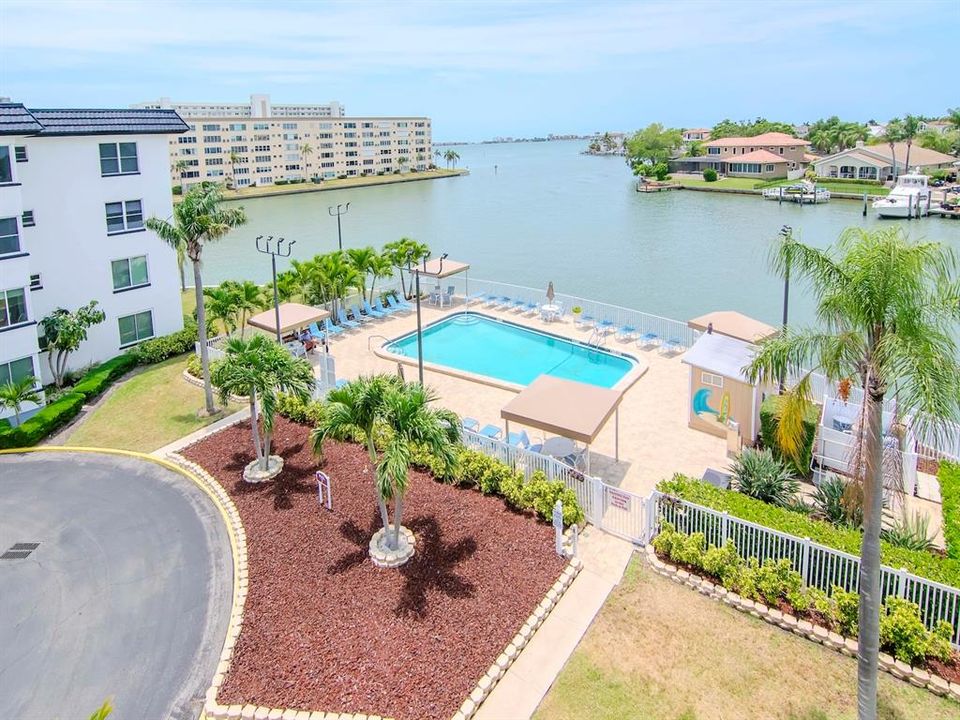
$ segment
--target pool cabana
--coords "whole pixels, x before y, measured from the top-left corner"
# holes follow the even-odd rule
[[[583,443],[586,447],[586,472],[590,469],[590,446],[613,415],[615,423],[615,459],[619,463],[619,408],[624,392],[546,375],[541,375],[502,408],[501,417],[505,422],[507,437],[510,431],[510,421]]]
[[[279,331],[277,320],[277,313],[274,307],[248,318],[247,324],[255,328],[266,331],[275,336],[279,333],[281,337],[294,331],[309,327],[311,323],[322,321],[330,317],[330,312],[324,309],[296,303],[288,302],[279,304]]]
[[[449,259],[445,257],[433,258],[420,265],[413,267],[412,270],[422,277],[435,279],[439,287],[440,281],[461,273],[464,273],[465,293],[465,297],[469,296],[469,282],[468,273],[470,265],[466,263]]]

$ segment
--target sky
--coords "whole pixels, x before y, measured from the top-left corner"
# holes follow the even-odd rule
[[[0,0],[0,95],[32,107],[120,107],[165,96],[182,101],[247,102],[251,93],[268,93],[275,104],[340,100],[350,115],[425,115],[432,118],[435,142],[635,129],[656,121],[675,127],[708,127],[725,118],[737,120],[759,117],[798,123],[836,114],[846,120],[883,120],[906,113],[937,115],[960,102],[960,94],[949,90],[960,48],[960,0],[854,0],[665,2],[600,1],[474,2],[467,0],[297,2],[86,0]]]

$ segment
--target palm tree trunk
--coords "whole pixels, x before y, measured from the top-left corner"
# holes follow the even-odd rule
[[[269,462],[272,446],[272,431],[265,431],[263,443],[264,451],[262,467],[265,471],[269,469]]]
[[[198,329],[198,337],[200,348],[201,363],[204,386],[206,412],[211,415],[217,411],[214,402],[212,383],[210,375],[209,358],[207,343],[206,320],[201,272],[199,260],[192,260],[194,276]]]
[[[865,467],[863,478],[864,504],[864,533],[862,543],[860,565],[858,648],[858,720],[877,720],[878,659],[879,649],[879,618],[881,603],[880,564],[880,534],[882,522],[883,478],[882,414],[883,393],[875,394],[875,381],[871,378],[866,392],[867,412]]]
[[[912,140],[908,138],[907,143],[907,149],[906,153],[905,164],[906,172],[909,173],[910,171],[910,163],[909,163],[911,151],[912,144]]]
[[[386,504],[377,487],[376,481],[374,478],[374,490],[383,526],[385,532],[389,533],[390,526],[388,512]],[[372,431],[365,433],[367,437],[368,452],[370,458],[372,470],[375,474],[378,463],[376,448],[373,440]]]
[[[408,298],[406,289],[405,278],[402,266],[398,266],[399,273],[401,282],[401,288],[404,300]]]
[[[895,151],[895,145],[892,143],[890,143],[891,152],[892,168],[893,181],[896,182],[898,173],[897,172],[896,158]]]
[[[259,423],[257,403],[256,390],[252,388],[250,394],[249,402],[250,406],[252,432],[256,459],[261,462],[261,468],[263,456],[259,432]]]
[[[186,288],[185,281],[185,270],[183,262],[178,263],[179,267],[179,271],[181,288],[181,293],[185,292]]]
[[[399,536],[401,527],[403,504],[403,496],[398,494],[395,498],[394,527],[393,533],[392,548],[390,548],[396,550],[399,546]]]
[[[374,300],[374,291],[376,279],[376,275],[371,278],[370,292],[369,295],[369,302],[372,307]]]

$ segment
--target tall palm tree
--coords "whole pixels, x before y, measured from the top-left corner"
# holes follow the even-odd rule
[[[880,577],[880,540],[883,494],[883,442],[882,415],[885,396],[895,394],[900,411],[915,424],[937,428],[947,419],[960,416],[960,369],[953,329],[960,320],[960,284],[955,276],[957,265],[954,255],[942,245],[908,241],[899,227],[869,231],[850,227],[833,249],[821,250],[794,241],[789,248],[791,270],[809,280],[817,299],[819,328],[784,332],[762,343],[747,371],[753,381],[770,381],[812,366],[834,381],[851,378],[865,393],[860,420],[863,462],[854,466],[854,479],[862,492],[864,515],[860,571],[858,679],[858,715],[861,720],[875,720],[877,709],[877,668],[879,647]],[[782,268],[784,244],[774,257]]]
[[[172,169],[178,173],[180,181],[181,189],[181,195],[183,192],[183,182],[185,173],[189,167],[189,162],[185,159],[178,159],[174,164]]]
[[[236,185],[235,180],[235,166],[240,160],[240,156],[238,153],[231,151],[228,158],[231,168],[231,176],[227,179],[229,188],[234,189]]]
[[[305,143],[300,146],[301,161],[302,161],[307,178],[309,178],[309,158],[315,151],[309,143]]]
[[[424,447],[448,466],[453,463],[455,446],[459,440],[460,422],[456,415],[444,409],[432,409],[428,404],[436,398],[419,384],[405,384],[394,375],[379,375],[370,377],[363,377],[329,393],[326,417],[311,434],[313,450],[320,457],[326,439],[346,440],[356,427],[363,431],[371,466],[374,470],[374,489],[383,527],[389,538],[388,545],[394,549],[398,546],[403,509],[403,499],[408,486],[411,444],[416,444]],[[373,439],[375,426],[381,423],[389,428],[391,439],[380,454]],[[388,505],[392,500],[394,504],[394,529],[390,532]]]
[[[287,272],[290,276],[297,287],[297,293],[306,300],[310,302],[315,301],[308,298],[309,293],[315,282],[317,269],[318,255],[313,258],[305,261],[301,261],[294,259],[290,260],[290,268]],[[323,300],[316,300],[316,302],[323,302]]]
[[[444,154],[440,149],[436,149],[434,153],[435,156],[438,160],[443,158]]]
[[[412,286],[409,293],[405,283],[404,270],[410,271],[411,265],[415,265],[430,256],[430,247],[409,237],[403,237],[398,240],[385,244],[384,253],[400,272],[401,286],[404,297],[409,298],[412,292]]]
[[[391,260],[382,254],[377,254],[369,266],[368,271],[371,277],[370,288],[370,294],[369,301],[373,304],[375,295],[374,290],[377,279],[386,279],[392,277],[394,266]]]
[[[893,181],[896,182],[899,173],[898,172],[896,158],[896,143],[903,140],[904,134],[902,121],[897,118],[893,118],[887,125],[882,139],[887,143],[891,150],[891,154]]]
[[[169,220],[152,217],[147,219],[145,225],[175,250],[181,244],[193,267],[202,373],[204,382],[206,411],[211,414],[216,413],[210,376],[206,328],[206,320],[201,269],[201,258],[205,245],[220,239],[232,229],[246,223],[246,217],[242,207],[234,208],[221,208],[222,188],[216,184],[204,182],[191,189],[174,208],[173,218]]]
[[[42,400],[42,392],[37,389],[37,379],[33,376],[28,376],[16,381],[10,381],[0,386],[0,407],[8,408],[14,411],[17,425],[19,426],[21,422],[20,412],[24,403],[31,403],[40,404]]]
[[[906,140],[907,149],[905,163],[906,171],[910,173],[910,157],[913,141],[920,131],[921,118],[910,114],[906,114],[902,123],[902,139]]]
[[[291,271],[285,271],[277,274],[277,289],[278,299],[282,302],[290,302],[298,293],[302,294],[296,278]],[[261,292],[265,298],[269,298],[273,292],[273,284],[268,282],[260,288]]]
[[[366,278],[370,271],[371,266],[377,256],[376,250],[370,246],[359,248],[351,248],[346,251],[350,265],[358,271],[363,277],[361,292],[365,297],[366,294]]]
[[[226,403],[230,395],[240,395],[249,397],[254,448],[260,471],[268,471],[273,430],[276,415],[277,393],[282,392],[305,402],[309,401],[315,382],[312,368],[306,359],[295,358],[283,347],[264,335],[254,335],[249,341],[239,338],[231,338],[227,344],[223,361],[219,362],[214,372],[214,381],[217,386],[221,402]]]

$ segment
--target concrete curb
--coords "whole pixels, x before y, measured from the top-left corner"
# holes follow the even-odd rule
[[[186,369],[182,371],[182,376],[184,380],[195,387],[204,388],[203,380],[192,375],[191,375]],[[228,397],[229,401],[240,403],[249,403],[249,396],[239,396],[230,394]]]
[[[850,657],[857,657],[859,643],[854,639],[844,637],[821,626],[769,607],[761,603],[740,596],[713,582],[663,561],[656,554],[652,545],[646,545],[646,558],[649,565],[658,573],[745,613]],[[885,653],[880,653],[879,662],[880,669],[919,688],[926,689],[936,695],[960,702],[960,684],[950,682],[921,668],[914,668]]]

